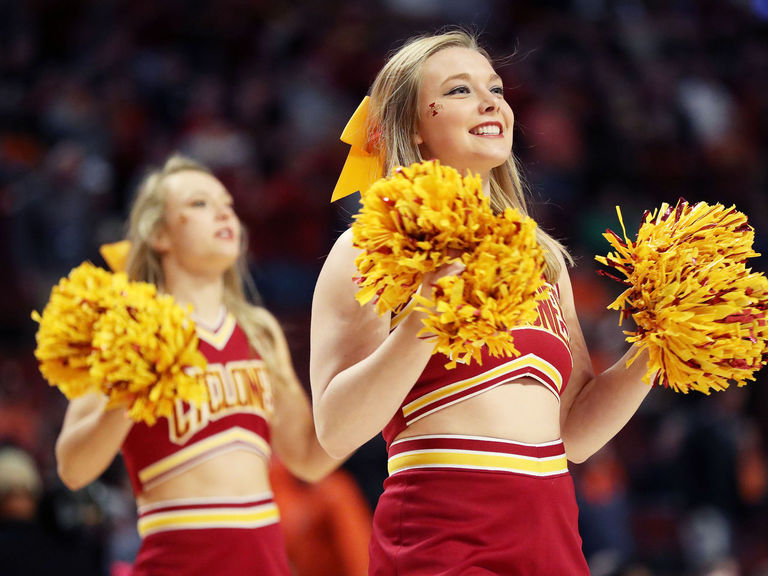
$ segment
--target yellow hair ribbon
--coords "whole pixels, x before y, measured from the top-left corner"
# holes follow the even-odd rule
[[[104,244],[100,246],[99,251],[105,261],[113,272],[120,272],[125,271],[126,262],[131,246],[129,240],[123,240],[114,243]]]
[[[381,177],[383,171],[377,150],[369,151],[367,125],[369,102],[370,97],[366,96],[348,122],[340,138],[344,142],[349,144],[351,148],[332,195],[331,202],[335,201],[358,191],[365,191],[373,182]]]

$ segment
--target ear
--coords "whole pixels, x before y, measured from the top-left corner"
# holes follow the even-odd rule
[[[160,226],[151,236],[148,243],[157,254],[162,254],[170,250],[170,239],[164,226]]]
[[[418,130],[414,133],[414,142],[417,146],[421,146],[424,142],[424,141],[421,135]]]

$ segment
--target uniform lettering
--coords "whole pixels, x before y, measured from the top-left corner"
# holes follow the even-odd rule
[[[210,399],[199,408],[181,401],[176,400],[174,413],[169,417],[169,439],[176,444],[183,444],[198,431],[205,427],[208,423],[234,413],[252,413],[266,416],[272,411],[272,395],[266,368],[262,360],[246,360],[220,364],[209,364],[205,374],[200,375],[207,385]]]
[[[538,302],[538,319],[534,322],[534,326],[541,327],[552,332],[563,340],[567,344],[569,343],[568,330],[557,295],[554,289],[548,285],[544,288],[547,294],[546,298]]]

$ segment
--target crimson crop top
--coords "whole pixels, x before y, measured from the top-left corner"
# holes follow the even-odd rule
[[[177,400],[173,414],[167,418],[160,418],[152,427],[142,423],[135,423],[122,446],[122,453],[135,495],[214,456],[233,450],[244,450],[257,453],[268,461],[271,453],[269,423],[272,407],[272,392],[265,363],[250,347],[246,336],[232,315],[223,310],[222,316],[214,329],[210,330],[198,325],[199,348],[208,361],[205,377],[210,399],[199,408]]]
[[[573,360],[570,350],[567,327],[559,302],[559,289],[546,283],[543,289],[547,295],[538,305],[538,319],[531,325],[513,328],[514,346],[521,353],[516,357],[491,357],[484,346],[482,353],[482,366],[475,361],[469,364],[459,363],[451,370],[444,368],[449,359],[443,354],[434,354],[397,412],[384,429],[383,435],[388,445],[410,424],[434,412],[520,378],[532,378],[548,388],[559,400],[571,374]]]

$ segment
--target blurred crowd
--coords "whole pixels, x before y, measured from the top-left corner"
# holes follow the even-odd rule
[[[249,261],[263,300],[283,322],[300,376],[307,382],[309,310],[315,279],[325,254],[358,207],[354,197],[331,206],[328,199],[348,149],[337,138],[389,51],[407,36],[458,23],[476,31],[494,56],[516,118],[515,147],[532,190],[536,219],[569,247],[578,262],[572,276],[583,327],[598,369],[616,361],[625,346],[617,314],[605,309],[620,289],[596,274],[594,255],[610,251],[601,233],[607,228],[620,230],[615,207],[620,206],[628,231],[636,230],[643,211],[679,199],[733,204],[748,215],[756,233],[755,250],[768,252],[768,2],[761,0],[368,0],[162,0],[0,0],[0,265],[5,272],[0,287],[0,573],[34,574],[53,563],[61,574],[121,574],[136,550],[135,513],[119,461],[96,484],[71,494],[58,482],[52,450],[66,401],[40,378],[33,355],[35,326],[29,312],[41,309],[58,279],[84,260],[99,262],[98,245],[121,238],[126,208],[143,171],[177,149],[209,165],[229,188],[250,234]],[[594,575],[677,575],[768,576],[768,373],[764,369],[749,386],[704,397],[655,390],[619,436],[585,464],[572,466],[579,498],[585,551]],[[333,488],[286,487],[286,498],[323,502],[360,500],[359,514],[325,523],[327,538],[344,542],[350,559],[365,540],[366,519],[378,496],[386,470],[384,443],[377,437],[350,459]],[[338,575],[360,573],[354,561],[338,561]],[[298,576],[312,575],[313,563],[294,560]],[[40,553],[19,557],[20,543],[32,543]],[[753,267],[766,271],[766,258],[759,258]]]

